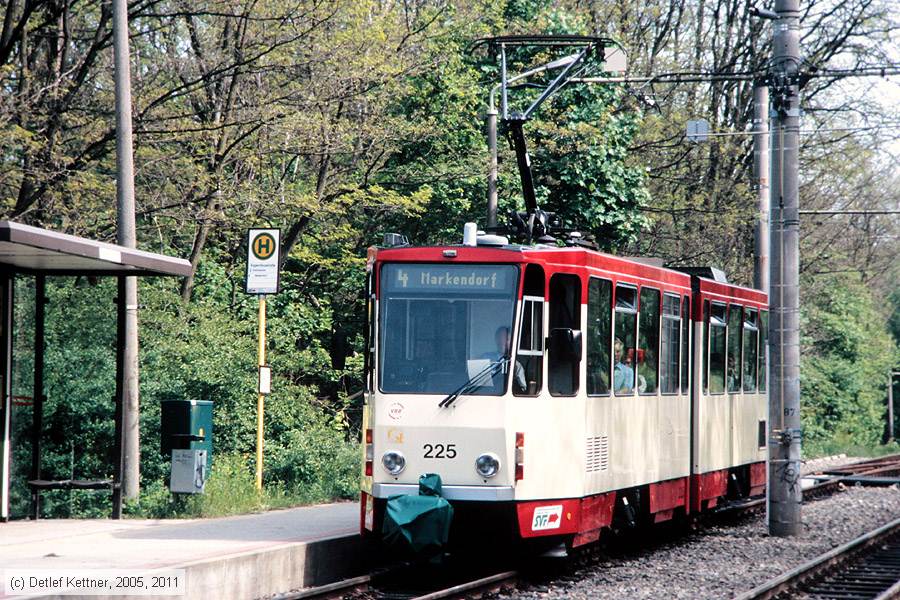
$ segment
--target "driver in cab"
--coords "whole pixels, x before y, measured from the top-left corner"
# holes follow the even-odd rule
[[[495,362],[510,356],[511,344],[510,327],[502,326],[496,330],[495,335],[496,352],[486,352],[480,357],[483,359],[488,359]],[[518,360],[514,363],[513,382],[517,392],[524,392],[527,387],[524,368]],[[499,389],[502,385],[505,368],[494,375],[494,386]]]

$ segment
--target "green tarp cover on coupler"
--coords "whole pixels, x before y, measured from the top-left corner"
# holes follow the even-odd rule
[[[395,495],[388,498],[383,528],[384,539],[387,543],[406,548],[416,555],[439,554],[447,543],[453,514],[453,507],[441,495],[441,477],[436,474],[424,474],[419,479],[419,495]]]

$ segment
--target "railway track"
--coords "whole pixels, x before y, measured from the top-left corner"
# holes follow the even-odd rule
[[[270,600],[326,600],[341,599],[364,600],[440,600],[462,598],[477,598],[487,594],[514,589],[519,579],[519,573],[515,571],[504,571],[473,579],[461,577],[454,578],[452,583],[442,583],[442,587],[425,591],[419,586],[403,580],[403,573],[408,569],[390,569],[377,574],[366,575],[325,585],[276,596]]]
[[[868,533],[764,584],[738,597],[737,600],[760,600],[793,598],[838,599],[877,599],[900,598],[900,518],[878,529]]]
[[[843,485],[890,485],[897,482],[900,477],[900,454],[894,454],[876,458],[859,461],[825,469],[804,475],[802,481],[813,482],[803,489],[804,501],[828,495],[838,490]],[[765,496],[732,503],[724,506],[714,512],[719,513],[738,513],[746,511],[751,512],[765,508],[766,501]]]

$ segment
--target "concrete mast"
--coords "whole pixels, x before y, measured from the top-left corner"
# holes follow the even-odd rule
[[[117,244],[134,248],[136,243],[134,176],[131,114],[132,110],[127,0],[113,0],[113,23],[114,45],[116,138],[117,196]],[[138,305],[137,281],[136,277],[127,277],[125,281],[125,298],[118,298],[119,302],[125,302],[126,313],[125,322],[124,390],[123,421],[124,435],[122,496],[127,499],[136,498],[139,494],[140,437],[139,422],[138,327],[137,311]]]
[[[800,108],[799,99],[799,70],[800,64],[799,31],[799,0],[776,0],[773,42],[773,57],[770,75],[770,94],[773,107],[773,156],[770,285],[770,371],[769,386],[770,416],[768,520],[770,534],[776,536],[793,536],[801,533],[801,514],[800,461],[801,457],[799,295],[799,209],[798,176]]]
[[[769,292],[769,246],[770,242],[769,227],[770,193],[769,179],[770,175],[769,134],[769,98],[768,89],[764,81],[756,81],[754,85],[753,98],[754,113],[753,118],[754,144],[754,174],[756,181],[758,209],[755,237],[755,254],[754,287],[765,292]]]

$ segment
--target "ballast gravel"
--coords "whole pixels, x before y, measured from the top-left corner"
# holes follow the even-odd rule
[[[552,599],[691,598],[732,598],[900,516],[900,491],[897,487],[879,488],[851,487],[825,498],[809,501],[802,508],[804,534],[795,538],[769,537],[764,514],[746,516],[733,523],[705,526],[699,531],[674,538],[647,549],[622,550],[602,556],[598,561],[565,576],[552,578],[545,582],[527,585],[505,597],[527,599]]]

